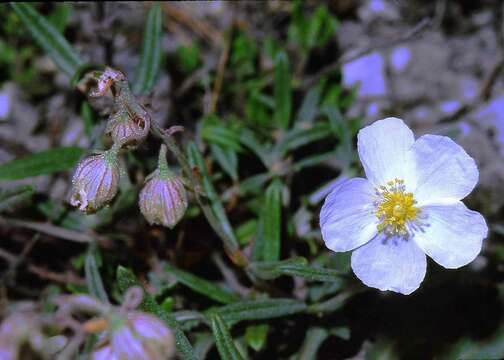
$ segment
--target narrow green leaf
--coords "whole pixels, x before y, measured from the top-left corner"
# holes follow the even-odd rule
[[[307,265],[307,260],[301,257],[299,257],[281,261],[276,261],[254,262],[249,265],[250,268],[255,274],[263,279],[274,279],[280,276],[285,275],[300,277],[315,281],[334,282],[343,282],[342,275],[339,271],[317,267]]]
[[[36,11],[31,4],[25,3],[16,3],[12,2],[10,4],[23,23],[28,29],[39,46],[43,48],[61,70],[71,78],[77,70],[84,62],[73,48],[54,26]]]
[[[284,137],[279,141],[275,147],[275,151],[282,159],[288,151],[294,150],[300,147],[325,138],[333,135],[331,131],[331,127],[327,124],[323,123],[313,124],[309,129],[294,128],[286,132]]]
[[[320,99],[321,92],[319,86],[317,86],[310,89],[305,96],[296,117],[296,123],[305,123],[309,124],[312,123],[318,111],[318,106]]]
[[[51,24],[61,33],[63,34],[67,24],[72,8],[72,4],[68,3],[61,3],[56,5],[54,9],[50,15],[48,19]]]
[[[0,181],[5,181],[16,180],[34,176],[50,174],[55,172],[66,171],[74,167],[84,152],[83,148],[73,147],[61,147],[26,156],[0,165]]]
[[[144,30],[144,36],[141,57],[136,73],[135,80],[133,84],[133,92],[137,94],[148,94],[154,85],[159,71],[162,53],[161,50],[162,23],[162,13],[160,5],[157,2],[148,12],[146,24]]]
[[[221,167],[234,182],[238,181],[238,157],[236,152],[232,149],[228,149],[226,150],[217,145],[210,145],[210,150],[213,157]]]
[[[247,147],[261,160],[265,167],[269,169],[272,162],[270,151],[271,146],[268,144],[260,143],[256,138],[253,132],[247,129],[240,130],[240,142]]]
[[[222,318],[218,314],[214,313],[210,316],[211,320],[211,325],[218,351],[222,360],[240,360],[244,358],[242,356],[236,347],[227,327]]]
[[[275,261],[279,259],[280,255],[280,245],[281,239],[280,235],[281,221],[281,198],[282,184],[279,179],[275,179],[267,188],[261,212],[260,221],[260,225],[258,228],[258,234],[255,246],[258,246],[258,260],[271,261]]]
[[[302,312],[306,310],[306,304],[300,301],[291,299],[266,299],[262,300],[250,300],[238,302],[207,311],[210,313],[215,312],[219,314],[228,324],[232,325],[241,321],[252,320],[260,320],[286,316],[289,315]]]
[[[24,204],[28,202],[31,198],[35,192],[35,188],[31,185],[21,185],[13,189],[8,190],[4,190],[0,189],[0,213],[7,211],[11,211]]]
[[[168,327],[170,327],[174,334],[176,347],[185,360],[197,360],[194,350],[184,333],[179,323],[171,314],[164,311],[156,302],[153,297],[144,290],[144,295],[143,300],[139,307],[139,309],[153,314],[157,316],[166,323]],[[117,283],[121,292],[125,292],[129,288],[133,286],[142,286],[131,271],[121,266],[117,267]]]
[[[234,302],[239,301],[240,297],[216,285],[211,282],[196,276],[190,273],[173,267],[169,265],[166,265],[165,268],[166,271],[174,275],[178,281],[195,291],[208,297],[218,302],[226,304]]]
[[[85,261],[85,275],[87,287],[90,294],[105,303],[109,303],[109,300],[102,281],[99,271],[98,266],[96,261],[97,251],[96,247],[91,246],[86,256]]]
[[[279,51],[276,56],[275,60],[274,81],[274,87],[275,109],[274,118],[277,126],[284,129],[288,128],[291,115],[291,85],[289,61],[285,52]]]
[[[246,328],[245,339],[250,347],[256,351],[263,349],[266,343],[269,326],[268,324],[262,324],[258,325],[251,325]]]
[[[93,109],[91,107],[88,101],[83,101],[81,105],[81,117],[83,121],[84,125],[85,134],[86,134],[88,138],[91,138],[94,121]]]
[[[238,243],[235,235],[219,197],[213,186],[209,176],[202,156],[194,142],[188,143],[187,151],[189,162],[192,167],[197,166],[201,173],[203,186],[211,205],[212,210],[217,219],[220,221],[222,228],[235,247],[238,248]]]

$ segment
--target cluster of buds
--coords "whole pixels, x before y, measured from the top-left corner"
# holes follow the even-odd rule
[[[109,203],[115,196],[118,190],[119,179],[121,171],[118,160],[118,155],[121,149],[134,149],[146,139],[150,130],[151,118],[147,111],[137,100],[130,90],[126,77],[119,71],[108,68],[97,78],[97,88],[89,94],[95,97],[104,96],[110,89],[114,98],[115,107],[107,122],[105,133],[110,135],[114,145],[108,150],[89,157],[80,162],[74,174],[72,182],[73,186],[70,203],[86,213],[93,213]],[[184,214],[188,205],[187,194],[182,179],[169,170],[166,159],[166,147],[162,145],[160,152],[158,169],[148,177],[145,185],[140,194],[139,205],[142,213],[150,224],[158,224],[172,228],[177,224]]]

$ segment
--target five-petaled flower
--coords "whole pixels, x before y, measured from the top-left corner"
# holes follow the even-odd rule
[[[473,159],[458,145],[448,137],[433,135],[424,135],[415,141],[413,133],[399,118],[386,118],[364,128],[358,133],[358,152],[367,177],[350,179],[333,190],[326,199],[320,214],[320,222],[323,238],[327,247],[336,252],[355,250],[352,254],[351,265],[356,276],[368,286],[384,290],[390,290],[404,294],[410,294],[418,288],[426,273],[426,254],[443,267],[453,269],[469,264],[479,253],[488,230],[485,220],[480,213],[468,209],[461,201],[472,191],[478,180],[478,169]]]

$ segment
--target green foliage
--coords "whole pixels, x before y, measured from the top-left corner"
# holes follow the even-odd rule
[[[269,328],[269,324],[262,324],[260,325],[251,325],[246,328],[245,337],[246,342],[250,347],[256,351],[260,351],[265,347]]]
[[[191,44],[187,45],[181,45],[177,47],[176,54],[176,61],[178,69],[183,73],[189,73],[195,70],[200,65],[201,61],[201,53],[199,48],[196,42],[192,42]]]
[[[302,51],[306,53],[314,48],[323,46],[330,40],[337,28],[337,21],[329,12],[325,4],[318,6],[311,16],[306,16],[306,12],[303,8],[305,4],[301,1],[296,1],[292,15],[292,20],[289,26],[288,32],[289,42],[296,44],[300,49]]]
[[[196,276],[188,272],[177,269],[167,264],[165,266],[165,270],[170,273],[174,275],[179,282],[185,285],[195,291],[201,294],[206,296],[211,299],[224,304],[232,303],[239,300],[239,296],[228,291],[206,280]]]
[[[40,47],[42,47],[62,71],[71,78],[77,70],[83,63],[83,61],[71,46],[55,27],[35,10],[30,4],[24,3],[11,3],[12,7]]]
[[[154,4],[148,13],[144,31],[144,36],[140,61],[136,73],[135,79],[132,88],[133,92],[137,94],[148,94],[154,85],[160,68],[162,54],[161,49],[162,25],[162,12],[160,4]]]
[[[13,189],[9,190],[4,190],[0,189],[0,213],[5,212],[9,212],[14,210],[31,201],[31,199],[35,192],[35,188],[31,185],[20,185]]]
[[[63,147],[59,148],[55,148],[35,154],[25,156],[0,165],[0,181],[16,180],[34,176],[51,174],[57,172],[70,170],[76,165],[79,159],[84,153],[83,149],[76,147]]]
[[[234,303],[218,308],[212,309],[207,312],[210,317],[213,312],[219,314],[228,324],[233,325],[241,321],[254,320],[261,320],[268,319],[290,315],[302,312],[307,309],[305,303],[296,300],[288,299],[265,299],[263,300],[248,300]]]
[[[216,313],[212,313],[210,316],[212,330],[219,353],[222,360],[241,360],[244,358],[240,353],[235,345],[227,327],[222,318]]]
[[[291,81],[289,61],[286,52],[281,51],[276,54],[275,61],[274,86],[275,112],[274,117],[276,125],[280,128],[286,129],[289,125],[291,114],[291,96]]]
[[[258,260],[271,261],[278,260],[280,256],[281,238],[281,198],[282,184],[280,180],[276,179],[267,188],[261,211],[260,221],[254,252],[254,258]]]
[[[86,282],[89,293],[103,302],[108,303],[108,298],[99,270],[99,265],[101,265],[101,261],[96,261],[101,259],[99,253],[95,246],[90,246],[88,252],[85,257],[85,272]]]

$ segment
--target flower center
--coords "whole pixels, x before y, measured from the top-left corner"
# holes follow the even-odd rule
[[[406,192],[404,184],[404,180],[399,179],[387,182],[386,186],[380,186],[376,188],[377,199],[375,203],[376,208],[375,213],[380,222],[377,227],[379,232],[383,232],[389,235],[398,235],[407,236],[408,232],[407,224],[413,222],[421,226],[421,222],[419,221],[421,209],[415,206],[417,202],[415,201],[412,192]]]

